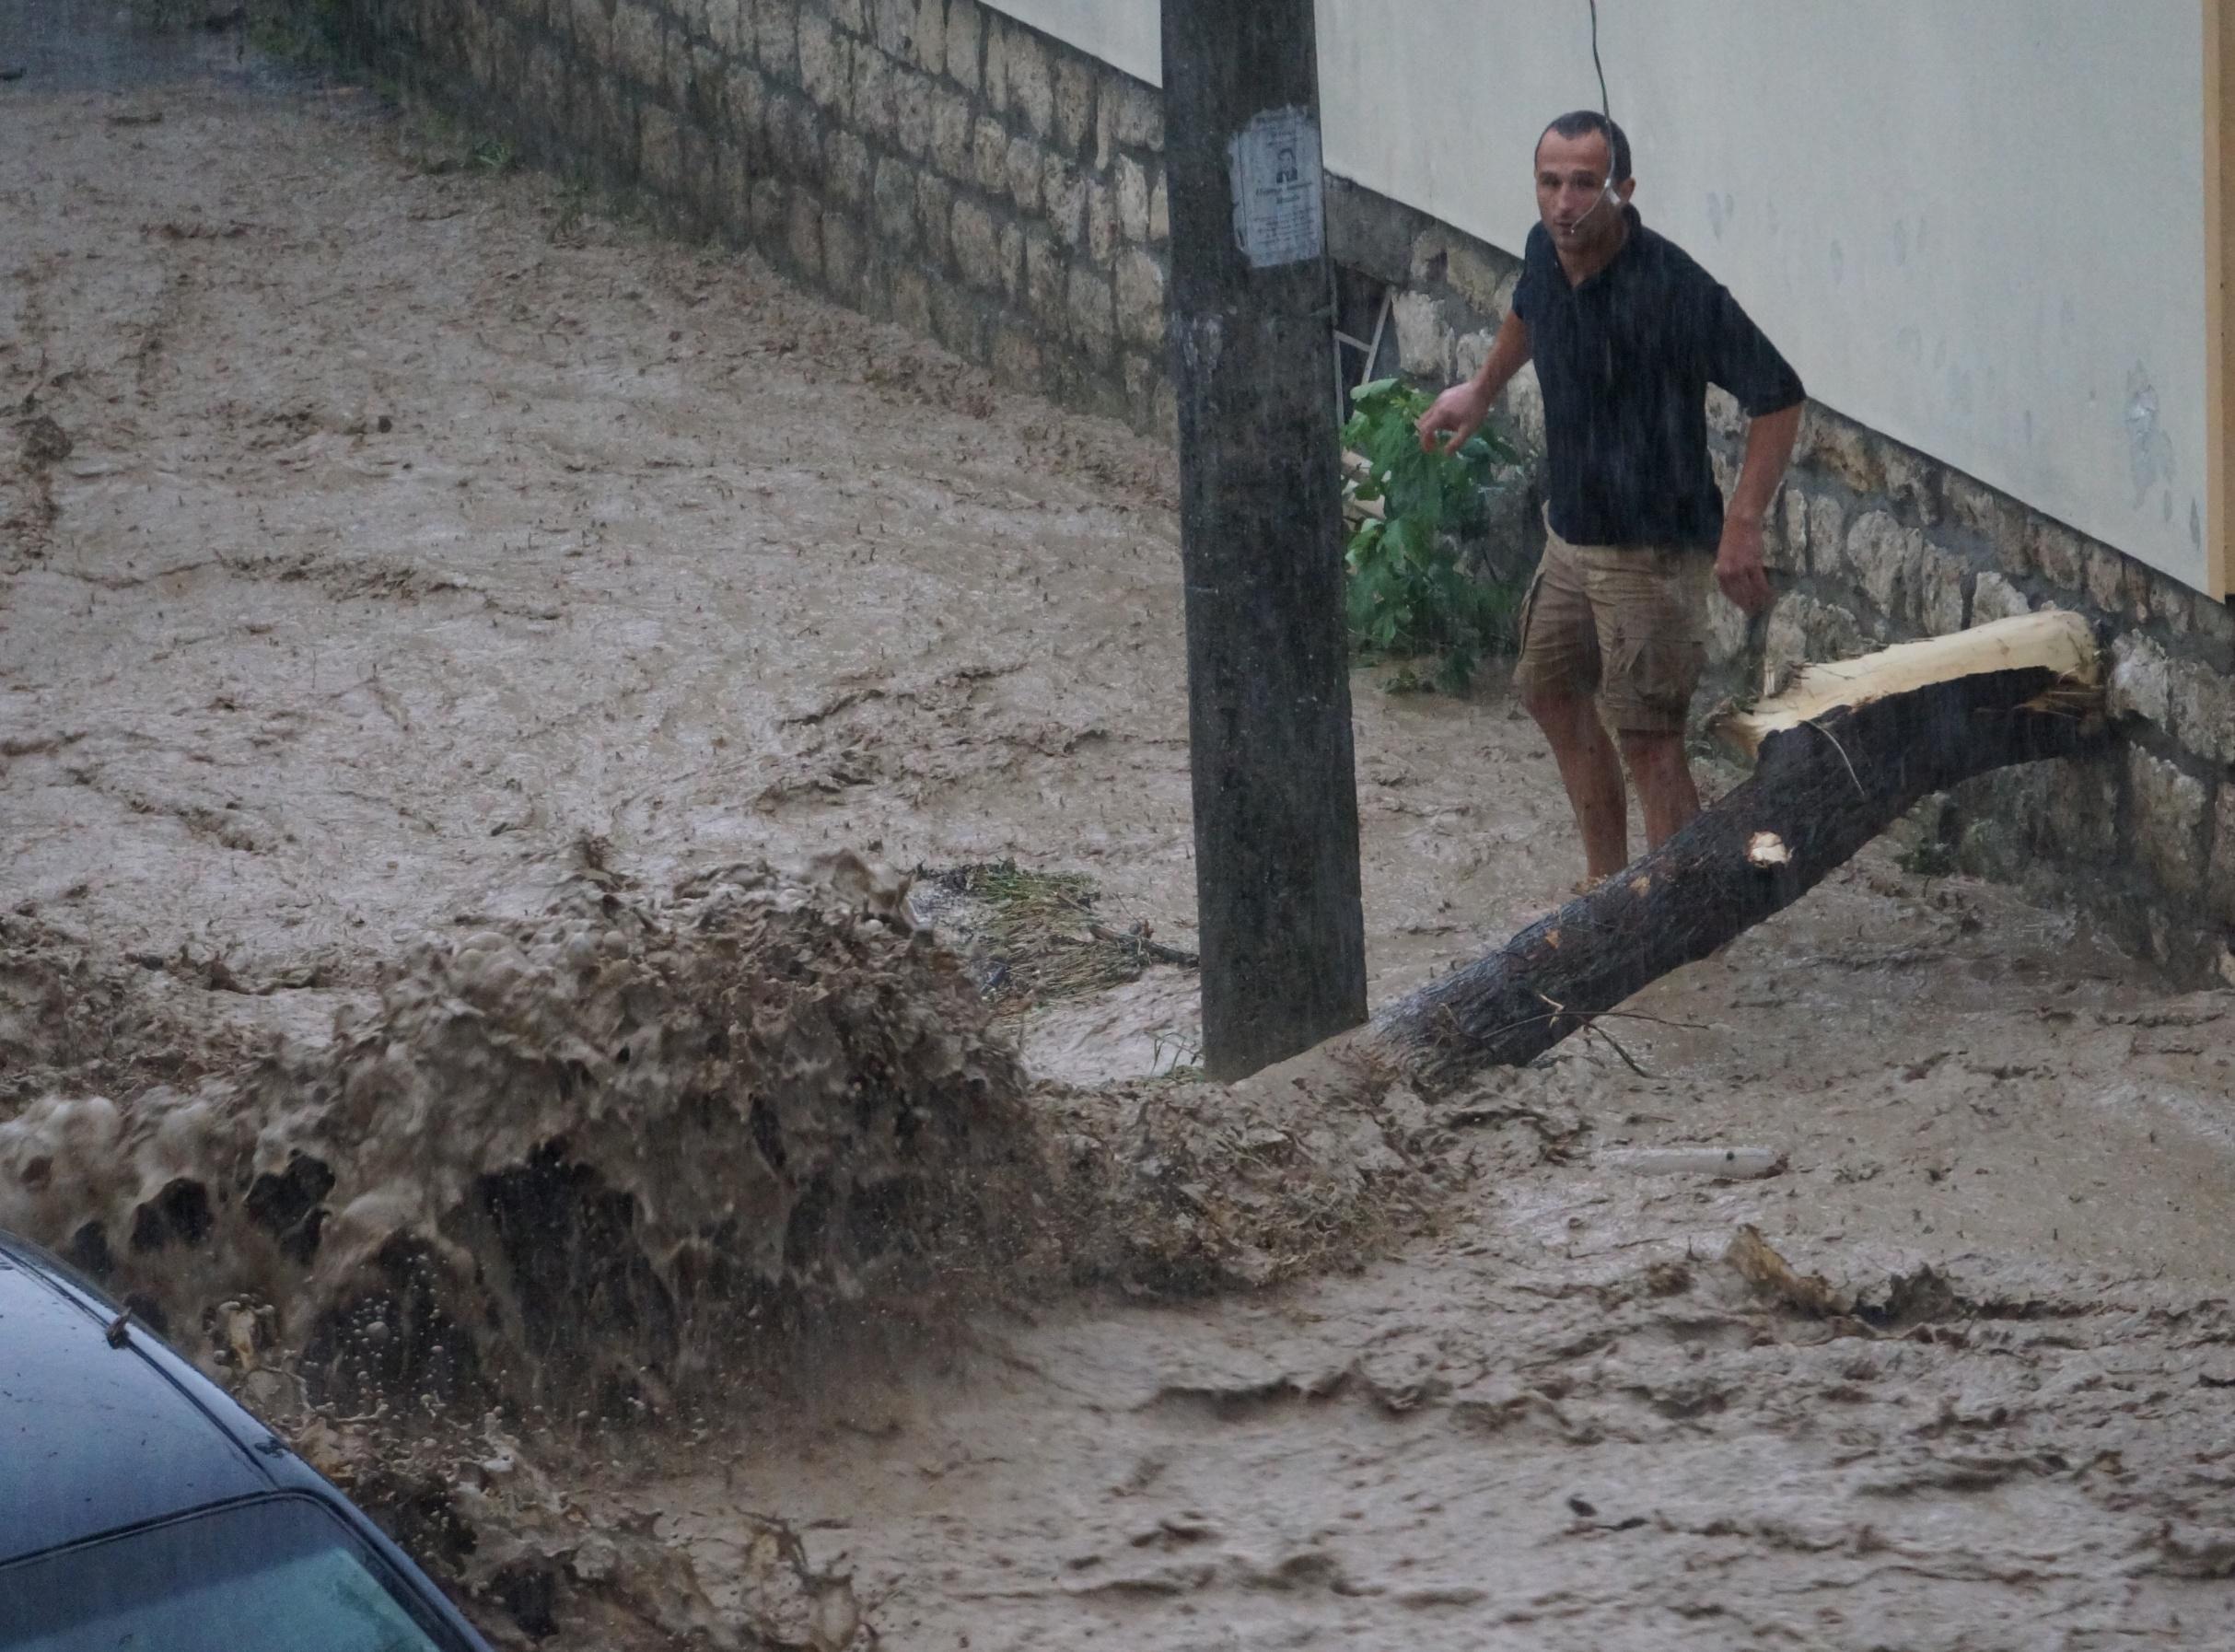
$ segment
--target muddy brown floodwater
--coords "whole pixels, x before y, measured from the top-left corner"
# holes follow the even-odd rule
[[[390,960],[429,937],[544,912],[583,843],[646,889],[722,864],[854,848],[902,867],[1004,860],[1091,877],[1110,914],[1184,944],[1193,933],[1180,592],[1170,456],[1128,432],[1003,390],[936,349],[792,292],[750,260],[668,245],[530,176],[487,174],[355,91],[308,88],[126,37],[94,58],[48,52],[0,93],[0,1111],[45,1091],[193,1083],[278,1033],[315,1050]],[[765,1514],[782,1514],[894,1647],[2063,1648],[2235,1646],[2230,995],[2179,994],[2058,915],[1961,879],[1921,880],[1879,850],[1711,961],[1659,983],[1595,1038],[1442,1106],[1430,1123],[1461,1192],[1410,1240],[1349,1272],[1173,1305],[1074,1291],[979,1315],[923,1348],[814,1355],[801,1393],[660,1430],[568,1441],[567,1518],[670,1557],[694,1606],[719,1613],[770,1563]],[[1551,762],[1496,682],[1471,702],[1391,697],[1356,681],[1369,952],[1378,1000],[1517,928],[1578,873]],[[1013,1023],[1028,1066],[1074,1086],[1148,1076],[1192,1041],[1192,980],[1167,968]],[[1629,1151],[1700,1145],[1765,1148],[1775,1174],[1719,1181]],[[642,1615],[572,1633],[581,1646],[658,1642]]]

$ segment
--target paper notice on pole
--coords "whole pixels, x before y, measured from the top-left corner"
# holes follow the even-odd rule
[[[1237,244],[1252,267],[1263,269],[1320,257],[1323,250],[1323,200],[1321,140],[1316,119],[1310,110],[1294,107],[1260,112],[1228,145]]]

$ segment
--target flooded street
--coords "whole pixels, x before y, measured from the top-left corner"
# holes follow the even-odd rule
[[[1174,460],[1132,432],[1007,391],[930,345],[790,290],[750,258],[677,245],[351,88],[310,89],[146,46],[0,87],[0,1117],[49,1092],[111,1095],[227,1072],[278,1034],[315,1050],[413,947],[542,913],[587,863],[625,888],[659,892],[711,867],[849,850],[902,870],[1003,862],[1090,878],[1107,923],[1192,947],[1193,901]],[[2062,916],[1973,881],[1914,875],[1882,844],[1717,958],[1661,981],[1595,1035],[1430,1110],[1419,1131],[1456,1191],[1389,1251],[1321,1276],[1176,1304],[1053,1287],[901,1349],[826,1356],[798,1394],[563,1449],[576,1516],[654,1540],[719,1613],[755,1565],[745,1516],[778,1513],[853,1584],[887,1647],[2040,1648],[2235,1645],[2235,994],[2179,992]],[[1391,694],[1355,678],[1368,960],[1377,1004],[1503,938],[1564,898],[1583,867],[1551,759],[1493,672],[1473,701]],[[1033,1076],[1079,1091],[1184,1064],[1194,1045],[1193,977],[1158,964],[1130,983],[1003,1018]],[[1773,1174],[1725,1181],[1639,1150],[1755,1148]],[[582,1645],[664,1643],[651,1623],[615,1621]]]

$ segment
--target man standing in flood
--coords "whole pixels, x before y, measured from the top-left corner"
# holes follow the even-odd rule
[[[1679,248],[1641,223],[1626,135],[1601,113],[1585,111],[1561,116],[1542,133],[1533,162],[1541,223],[1531,230],[1512,305],[1478,374],[1442,393],[1417,425],[1424,448],[1452,452],[1474,433],[1512,376],[1533,359],[1542,389],[1547,441],[1547,548],[1521,610],[1517,692],[1549,740],[1583,839],[1589,882],[1628,864],[1624,762],[1638,791],[1648,847],[1658,847],[1700,810],[1684,748],[1685,717],[1705,662],[1706,558],[1724,596],[1751,615],[1772,599],[1763,563],[1763,522],[1794,447],[1804,394],[1798,377],[1728,291]],[[1741,471],[1727,507],[1709,465],[1704,396],[1710,382],[1732,393],[1751,420]]]

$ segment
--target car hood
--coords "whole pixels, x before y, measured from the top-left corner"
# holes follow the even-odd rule
[[[274,1482],[246,1448],[192,1400],[134,1344],[138,1332],[113,1347],[92,1307],[0,1245],[0,1562],[205,1504],[270,1491]]]

